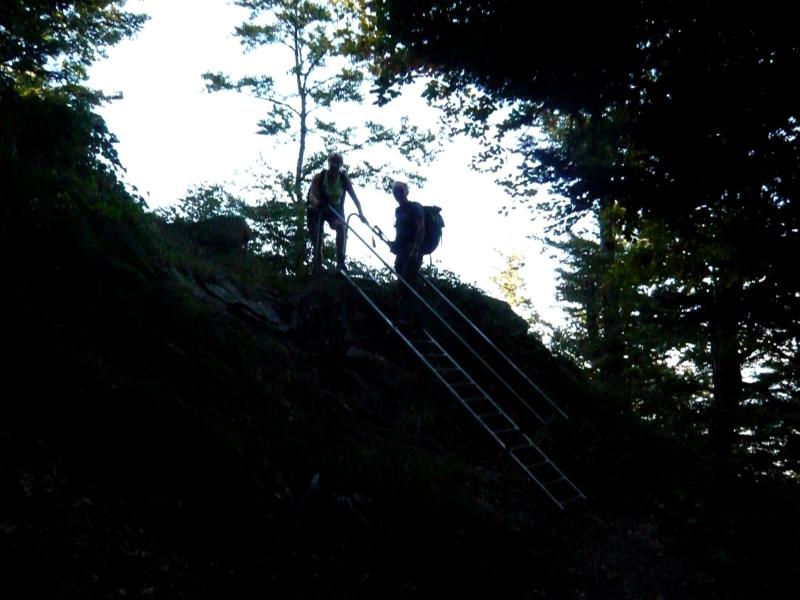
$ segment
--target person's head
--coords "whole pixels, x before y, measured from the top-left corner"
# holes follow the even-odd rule
[[[394,181],[392,187],[392,193],[395,199],[400,203],[407,201],[409,192],[409,187],[406,183],[399,181]]]
[[[335,170],[340,170],[343,165],[343,157],[341,153],[337,152],[332,152],[328,158],[328,165],[330,169]]]

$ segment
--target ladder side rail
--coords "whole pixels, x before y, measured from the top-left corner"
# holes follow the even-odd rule
[[[451,390],[460,401],[498,443],[518,464],[525,472],[546,494],[563,511],[565,506],[531,470],[527,464],[519,458],[516,454],[484,421],[455,391]],[[507,420],[516,427],[529,447],[533,448],[558,475],[562,479],[577,493],[577,497],[586,498],[582,492],[525,432],[521,430],[513,419],[508,415],[476,384],[476,386]],[[469,377],[467,373],[453,357],[449,355],[446,351],[430,333],[425,331],[428,337],[445,355],[457,367]]]
[[[425,331],[425,333],[429,339],[456,368],[467,377],[469,381],[497,411],[497,415],[501,415],[517,429],[521,431],[516,423],[486,391],[478,385],[465,369],[449,354],[429,332]],[[508,445],[485,423],[483,418],[471,407],[443,377],[436,373],[443,382],[464,407],[471,413],[500,445],[504,449],[508,449]]]
[[[380,316],[389,326],[403,341],[420,359],[432,371],[447,385],[447,382],[437,373],[435,368],[407,337],[391,320],[381,309],[355,282],[349,274],[345,271],[340,271],[346,279],[358,292],[364,299]]]
[[[432,289],[465,321],[480,335],[482,339],[486,342],[522,377],[563,417],[567,420],[568,416],[564,410],[554,401],[519,368],[484,332],[451,301],[430,279],[426,274],[420,273],[421,279]]]
[[[390,266],[376,250],[353,229],[345,219],[334,209],[329,209],[345,223],[348,231],[353,233],[359,241],[379,259],[413,295],[430,312],[440,321],[455,338],[461,342],[482,365],[510,391],[515,398],[533,414],[541,423],[546,425],[548,421],[538,414],[502,376],[494,369],[486,361],[423,297],[419,293],[416,289]],[[381,231],[380,235],[382,240],[386,241]],[[343,269],[339,273],[346,273]],[[353,217],[354,212],[348,218]]]
[[[566,475],[556,464],[553,460],[549,458],[541,448],[524,432],[523,437],[530,446],[534,448],[539,455],[558,475],[561,480],[565,481],[568,486],[577,493],[577,496],[585,499],[585,495]],[[540,482],[538,478],[533,475],[529,465],[516,456],[514,452],[511,452],[512,456],[519,465],[533,478],[537,481],[541,487],[545,488],[546,486]]]
[[[565,510],[565,505],[560,501],[548,489],[527,467],[517,456],[510,452],[512,458],[523,470],[540,488],[561,510]]]
[[[360,288],[346,271],[341,271],[346,279],[359,293],[367,302],[401,338],[404,342],[444,385],[451,393],[473,416],[488,433],[500,444],[503,449],[508,450],[507,446],[459,394],[455,388],[448,382],[416,347],[400,330],[365,292]],[[503,414],[510,422],[516,424],[497,404],[447,352],[426,332],[429,338],[443,354],[447,358],[463,373],[493,407],[497,409],[499,414]]]
[[[422,272],[418,273],[423,281],[432,289],[465,321],[523,378],[537,392],[564,418],[568,419],[566,412],[537,385],[465,314]],[[377,234],[386,245],[390,243],[378,226],[371,226],[371,231]],[[370,247],[352,228],[349,224],[349,219],[357,213],[351,213],[345,222],[348,230],[353,232],[365,246]],[[516,392],[512,390],[515,396],[544,423],[544,421],[535,412]],[[505,384],[504,380],[491,369],[492,373]],[[371,248],[372,252],[385,264],[382,258]],[[417,294],[420,299],[433,311],[432,307]],[[339,213],[332,209],[335,214],[339,217]]]
[[[380,308],[355,282],[347,271],[341,270],[342,274],[364,299],[404,342],[437,377],[501,447],[509,453],[514,460],[560,509],[564,511],[565,505],[533,474],[530,469],[484,420],[458,393],[452,386],[389,318]],[[439,343],[426,329],[424,332],[429,339],[442,353],[449,360],[464,374],[490,404],[520,432],[527,443],[536,450],[539,454],[578,495],[573,498],[585,498],[584,494],[578,489],[532,440],[528,435],[521,431],[516,423],[471,377],[458,363]]]

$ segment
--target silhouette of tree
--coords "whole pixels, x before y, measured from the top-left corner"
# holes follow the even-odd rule
[[[39,89],[54,85],[76,85],[85,80],[87,67],[98,58],[104,56],[105,49],[138,31],[148,17],[123,11],[124,0],[6,0],[0,9],[0,78],[9,79],[17,86],[26,89]]]
[[[248,93],[269,103],[269,114],[258,122],[258,133],[288,140],[296,149],[294,166],[291,172],[269,167],[267,177],[260,178],[258,187],[269,194],[265,204],[277,218],[285,214],[284,202],[287,197],[293,207],[292,249],[289,258],[295,272],[301,272],[307,253],[305,229],[305,203],[304,184],[324,165],[329,151],[355,152],[380,143],[395,148],[414,165],[429,161],[434,156],[430,148],[436,137],[404,120],[399,131],[368,121],[362,131],[342,126],[330,117],[332,109],[341,104],[362,103],[365,77],[363,69],[344,55],[345,36],[353,20],[344,5],[301,0],[242,0],[235,3],[250,10],[250,19],[235,30],[246,52],[279,44],[289,50],[289,67],[287,72],[292,81],[291,90],[271,73],[243,77],[235,81],[223,73],[205,73],[208,91],[235,90]],[[349,171],[349,175],[360,183],[377,180],[386,190],[391,185],[384,174],[388,166],[368,159]],[[309,154],[309,143],[313,136],[320,138],[324,149]],[[412,172],[407,172],[410,179],[420,179]]]
[[[562,230],[587,210],[598,216],[607,206],[620,206],[626,215],[625,236],[648,248],[650,259],[630,264],[633,284],[649,282],[651,294],[672,310],[672,319],[661,319],[663,335],[680,344],[679,331],[694,325],[696,354],[714,384],[707,424],[718,458],[729,459],[737,450],[752,451],[752,420],[747,415],[751,406],[775,405],[775,419],[785,423],[786,414],[797,414],[796,372],[800,290],[789,259],[800,247],[800,213],[797,202],[800,147],[800,91],[787,85],[800,66],[800,45],[790,18],[775,4],[758,11],[731,10],[724,3],[568,2],[537,6],[527,15],[519,3],[507,1],[457,0],[450,2],[379,0],[359,4],[372,27],[360,48],[380,66],[383,97],[389,99],[400,85],[419,76],[432,77],[427,96],[451,113],[467,117],[471,124],[463,129],[487,138],[486,160],[503,156],[502,140],[521,156],[522,169],[505,183],[510,192],[529,200],[536,185],[547,184],[567,201],[547,199],[527,204],[534,211],[548,211]],[[742,379],[745,367],[760,368],[780,364],[783,394],[769,396],[764,378],[758,391]],[[796,419],[778,446],[796,446]],[[489,127],[501,108],[507,112],[497,129]],[[615,237],[601,235],[600,253]],[[562,24],[569,24],[568,40],[564,36]]]

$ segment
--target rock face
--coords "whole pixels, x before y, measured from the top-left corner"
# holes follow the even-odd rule
[[[231,215],[220,215],[194,223],[189,224],[190,235],[198,244],[222,251],[230,251],[244,247],[250,240],[254,239],[253,232],[243,217]]]

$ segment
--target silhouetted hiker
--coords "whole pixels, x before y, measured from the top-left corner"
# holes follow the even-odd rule
[[[319,273],[322,268],[323,221],[336,231],[336,247],[337,269],[345,269],[346,239],[344,206],[345,194],[349,194],[355,204],[362,221],[366,222],[362,209],[349,177],[342,171],[343,159],[341,153],[335,152],[328,157],[328,169],[324,169],[314,176],[308,194],[307,222],[313,248],[312,273]]]
[[[409,187],[405,182],[395,181],[392,187],[392,193],[398,205],[395,211],[395,240],[391,242],[389,246],[392,253],[396,255],[394,266],[396,272],[411,285],[414,286],[422,264],[423,257],[422,246],[425,236],[425,215],[423,205],[408,200]],[[410,293],[404,284],[400,283],[400,319],[404,320]]]

